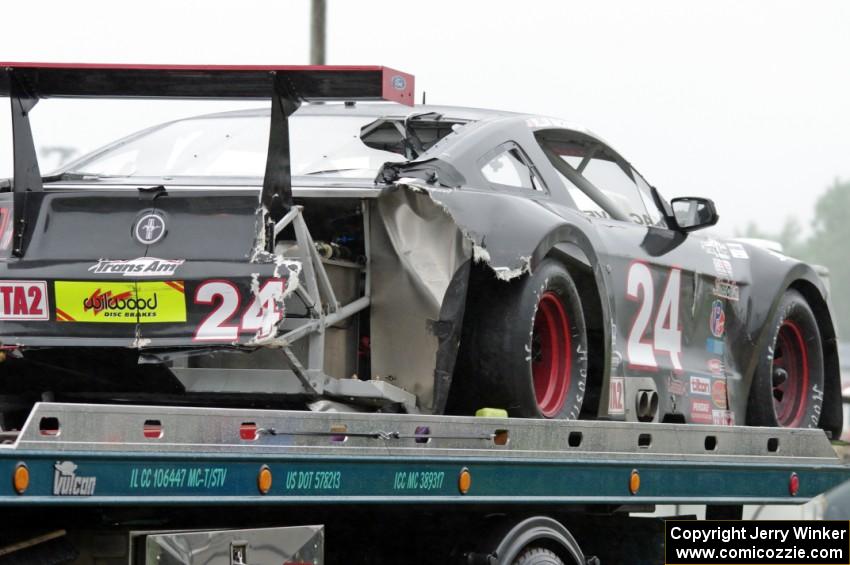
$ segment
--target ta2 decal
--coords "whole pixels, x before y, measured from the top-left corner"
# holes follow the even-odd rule
[[[609,387],[609,401],[608,410],[609,414],[625,414],[625,404],[624,377],[611,377]]]
[[[41,321],[49,321],[49,312],[46,281],[0,281],[0,320]]]

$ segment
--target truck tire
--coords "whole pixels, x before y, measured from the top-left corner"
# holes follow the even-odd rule
[[[771,325],[772,331],[767,349],[761,352],[748,399],[747,421],[748,425],[797,428],[814,428],[818,426],[822,409],[825,379],[823,350],[817,322],[814,314],[804,297],[795,290],[788,290],[782,298],[776,315]]]
[[[544,548],[532,547],[522,552],[513,562],[513,565],[564,565],[564,562],[553,552]]]
[[[530,275],[509,282],[493,281],[479,290],[465,325],[461,348],[462,365],[465,374],[461,375],[467,405],[474,409],[488,407],[507,409],[511,416],[530,418],[575,419],[579,416],[585,394],[587,377],[587,333],[578,291],[567,269],[559,262],[550,258],[542,261]]]

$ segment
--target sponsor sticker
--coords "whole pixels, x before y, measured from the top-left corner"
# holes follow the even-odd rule
[[[733,301],[738,301],[740,298],[740,292],[738,286],[734,281],[717,278],[714,283],[713,292],[714,296],[715,296]]]
[[[609,401],[608,410],[609,414],[625,414],[625,406],[624,377],[611,377],[609,387]]]
[[[667,385],[667,389],[670,394],[677,396],[683,396],[685,393],[685,384],[683,380],[671,374],[668,378]]]
[[[733,412],[728,410],[713,410],[711,416],[712,423],[715,425],[724,426],[735,426],[735,420]]]
[[[726,244],[726,245],[733,258],[742,259],[749,259],[748,253],[745,248],[742,244],[730,242]]]
[[[144,257],[131,260],[101,260],[87,269],[94,274],[105,275],[120,275],[124,277],[169,277],[174,275],[178,269],[185,261],[183,260],[173,260],[161,259],[150,257]]]
[[[702,249],[707,253],[719,259],[730,259],[730,253],[727,245],[716,240],[712,239],[706,239],[701,242]]]
[[[695,395],[710,395],[712,391],[711,379],[697,376],[690,376],[690,394]]]
[[[722,338],[725,332],[725,311],[723,302],[719,300],[714,300],[712,304],[710,319],[710,330],[712,335],[718,338]]]
[[[8,280],[0,282],[0,320],[43,321],[49,320],[49,311],[47,287],[46,281],[17,281]]]
[[[708,360],[707,365],[709,371],[713,375],[719,377],[725,376],[725,367],[722,359],[712,358]]]
[[[54,473],[53,494],[59,496],[93,496],[96,486],[96,477],[90,477],[78,476],[76,472],[79,466],[71,461],[57,461],[54,466]]]
[[[706,351],[713,354],[723,356],[725,347],[723,341],[712,337],[706,339]]]
[[[713,423],[712,412],[712,408],[710,404],[707,400],[702,400],[692,399],[690,406],[690,418],[691,422],[709,424]]]
[[[186,322],[186,309],[184,285],[182,281],[145,282],[133,283],[76,281],[55,281],[56,319],[62,322],[141,323]]]
[[[728,408],[727,399],[727,389],[725,381],[721,380],[715,380],[711,386],[711,396],[715,407],[722,409]]]
[[[733,279],[734,277],[732,263],[726,259],[714,258],[713,261],[715,272],[718,276],[728,279]]]

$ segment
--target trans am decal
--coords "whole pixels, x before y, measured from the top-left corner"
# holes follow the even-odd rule
[[[184,263],[184,260],[169,260],[150,257],[144,257],[131,260],[102,260],[88,268],[89,272],[101,275],[121,275],[125,277],[168,277],[174,275],[179,267]]]
[[[47,283],[43,281],[0,281],[0,320],[11,320],[44,321],[49,320],[49,315],[47,293]]]
[[[182,281],[124,283],[114,282],[101,283],[86,281],[55,281],[56,319],[62,322],[150,323],[186,322],[186,313],[185,293]]]

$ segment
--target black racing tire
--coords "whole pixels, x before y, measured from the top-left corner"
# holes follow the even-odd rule
[[[489,280],[471,291],[478,294],[470,299],[461,344],[461,380],[465,407],[470,410],[486,407],[507,409],[510,416],[529,418],[578,419],[587,387],[587,333],[578,291],[568,271],[560,262],[550,258],[542,261],[531,275],[507,282],[497,280],[490,274]]]
[[[770,327],[772,332],[767,347],[760,352],[758,364],[748,398],[747,421],[748,425],[797,428],[816,428],[819,423],[823,403],[825,374],[822,342],[816,318],[805,298],[794,289],[785,292]]]
[[[530,547],[517,556],[512,563],[512,565],[565,565],[563,560],[556,554],[548,549],[537,547]]]

